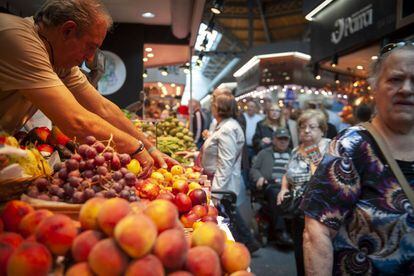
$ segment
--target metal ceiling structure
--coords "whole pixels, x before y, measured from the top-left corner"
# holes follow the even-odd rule
[[[203,75],[209,79],[213,79],[236,57],[240,57],[245,52],[253,47],[265,44],[284,41],[295,40],[305,40],[309,39],[309,33],[308,22],[305,20],[303,12],[303,0],[232,0],[224,1],[224,6],[222,12],[213,18],[210,9],[214,5],[214,0],[206,1],[203,18],[203,22],[208,25],[211,20],[214,20],[214,28],[222,34],[222,38],[214,52],[205,52],[210,58],[203,68]]]

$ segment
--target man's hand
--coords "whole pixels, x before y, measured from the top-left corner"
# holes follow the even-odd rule
[[[197,155],[198,157],[199,152],[197,151],[180,151],[175,153],[176,155],[180,155],[183,156],[184,159],[196,159]]]
[[[138,176],[141,178],[146,178],[151,174],[153,165],[154,165],[154,161],[152,157],[149,154],[145,148],[144,150],[134,155],[133,158],[137,159],[139,162],[141,166],[142,170],[141,174]]]
[[[284,195],[290,190],[282,188],[278,194],[277,197],[277,205],[279,205],[283,202],[284,198]]]
[[[150,154],[156,164],[161,168],[168,168],[170,164],[170,166],[175,165],[179,165],[179,162],[175,160],[167,155],[163,153],[157,149],[153,150],[152,150]]]
[[[264,179],[264,177],[261,177],[257,180],[256,185],[257,189],[260,190],[261,190],[265,183],[266,184],[267,184],[267,180]]]
[[[268,137],[264,137],[263,139],[262,137],[262,142],[267,145],[271,143],[271,139]]]

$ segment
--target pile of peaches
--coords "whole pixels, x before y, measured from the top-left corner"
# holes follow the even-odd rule
[[[231,275],[235,276],[254,275],[246,271],[250,263],[250,254],[243,244],[227,240],[225,232],[212,222],[199,223],[191,235],[186,235],[179,219],[179,210],[171,201],[163,199],[135,202],[131,203],[121,198],[92,198],[82,205],[77,222],[62,214],[57,214],[45,209],[34,210],[30,205],[21,201],[11,201],[6,204],[1,214],[0,227],[0,275],[47,275],[53,271],[58,256],[65,256],[65,275],[173,275],[177,276],[196,275]]]

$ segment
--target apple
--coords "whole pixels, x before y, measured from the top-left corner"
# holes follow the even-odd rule
[[[218,210],[213,206],[208,206],[208,209],[207,216],[212,216],[217,217],[218,215]]]
[[[186,181],[187,180],[182,179],[178,179],[173,182],[172,191],[175,194],[182,193],[187,194],[189,190],[189,187]]]
[[[207,215],[208,211],[208,210],[207,206],[201,205],[195,205],[190,212],[192,212],[196,214],[199,218],[201,218]]]
[[[190,211],[192,207],[192,203],[190,197],[188,196],[184,193],[178,193],[175,198],[174,201],[174,203],[177,207],[180,213],[184,213]]]
[[[215,216],[210,216],[208,215],[201,218],[202,223],[203,222],[213,222],[217,224],[218,223],[217,221],[217,217]]]
[[[142,198],[153,200],[159,195],[160,189],[160,188],[157,183],[155,183],[150,179],[145,179],[143,183],[140,185],[137,186],[140,188],[137,188],[139,195]]]
[[[182,215],[180,218],[180,220],[184,227],[188,228],[192,228],[193,224],[201,218],[195,213],[191,211],[187,213]]]
[[[205,191],[201,189],[195,189],[190,192],[189,196],[191,200],[193,205],[202,205],[207,203],[207,196]]]
[[[174,196],[171,192],[167,191],[163,191],[158,195],[157,199],[163,199],[168,200],[172,202],[174,202]]]

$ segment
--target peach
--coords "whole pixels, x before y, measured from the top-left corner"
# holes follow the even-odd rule
[[[103,237],[103,233],[93,230],[88,230],[84,232],[83,232],[75,238],[72,244],[71,251],[72,251],[72,255],[76,262],[84,262],[88,260],[88,258],[89,254],[92,249]]]
[[[125,276],[145,275],[146,276],[161,276],[165,275],[164,270],[164,269],[161,262],[156,256],[152,255],[148,255],[131,263],[127,269]]]
[[[89,200],[82,206],[82,207],[79,214],[79,220],[82,228],[85,229],[98,230],[99,228],[97,220],[98,214],[105,200],[104,198],[93,198]]]
[[[70,267],[65,274],[65,276],[92,276],[94,275],[92,271],[87,262],[81,262],[83,263],[78,263]]]
[[[196,276],[208,275],[215,276],[220,276],[221,274],[220,260],[217,254],[214,250],[209,247],[205,246],[198,246],[190,249],[187,256],[186,265],[186,269],[192,273]]]
[[[198,217],[202,218],[203,217],[207,215],[208,211],[208,207],[203,205],[196,205],[192,207],[192,212],[193,212],[198,215]]]
[[[253,276],[256,275],[252,273],[247,271],[237,271],[232,273],[231,272],[230,276]]]
[[[164,266],[168,269],[176,270],[182,268],[185,262],[188,250],[188,247],[184,233],[185,232],[175,229],[170,229],[161,233],[157,239],[154,249],[154,253],[161,261]]]
[[[237,242],[231,243],[226,243],[225,247],[221,256],[221,263],[224,270],[230,273],[242,270],[246,270],[249,267],[251,259],[250,254],[248,250],[244,244]]]
[[[105,201],[102,206],[99,212],[97,217],[99,226],[100,226],[101,230],[109,236],[113,236],[114,229],[118,222],[123,218],[128,215],[131,211],[131,209],[128,201],[120,198],[112,198]]]
[[[4,242],[0,242],[0,276],[6,276],[7,274],[7,264],[10,257],[14,251],[16,249],[11,245],[9,244]]]
[[[63,256],[70,248],[78,232],[78,230],[73,220],[72,220],[67,216],[61,214],[57,214],[46,218],[36,227],[35,232],[36,240],[41,243],[45,245],[53,254]]]
[[[192,246],[208,246],[215,250],[219,256],[223,252],[225,244],[226,238],[224,234],[216,224],[212,222],[206,222],[194,230],[192,237]]]
[[[37,242],[33,242],[25,241],[13,252],[9,259],[7,267],[7,275],[26,275],[30,276],[39,275],[47,275],[52,266],[52,257],[50,253],[45,246]]]
[[[193,274],[187,271],[176,271],[174,272],[167,275],[169,276],[193,276]]]
[[[93,272],[99,275],[105,276],[106,275],[123,275],[124,272],[128,264],[128,258],[124,252],[117,246],[115,241],[111,238],[107,238],[100,241],[93,247],[89,255],[88,259],[88,263]]]
[[[213,207],[215,206],[210,206],[209,204],[208,208],[208,212],[207,215],[209,216],[213,216],[217,217],[218,216],[218,212],[217,208]]]
[[[157,236],[157,228],[153,221],[150,218],[143,214],[136,215],[130,215],[121,220],[115,227],[114,235],[116,240],[121,248],[130,256],[134,258],[139,258],[149,253],[152,249],[155,243]]]
[[[178,210],[176,206],[171,202],[167,200],[158,199],[151,202],[144,211],[144,214],[151,218],[157,227],[159,233],[163,231],[174,227],[175,223],[178,218]]]
[[[54,214],[50,211],[45,209],[42,209],[31,212],[24,217],[20,222],[19,227],[19,232],[22,236],[26,238],[33,234],[37,225],[44,219],[53,215]]]
[[[141,201],[138,201],[130,203],[131,211],[131,212],[135,214],[139,214],[142,213],[147,206],[147,203],[145,203]]]
[[[34,211],[33,207],[31,206],[27,203],[22,201],[16,200],[12,200],[7,203],[4,208],[2,213],[1,218],[4,224],[4,228],[6,231],[17,232],[20,222],[26,214],[27,214]]]
[[[191,211],[187,213],[182,215],[180,218],[180,220],[184,227],[188,228],[192,228],[194,223],[200,219],[200,217],[196,214],[193,212]]]
[[[10,245],[14,248],[17,248],[23,241],[23,240],[22,236],[16,233],[12,232],[5,232],[1,234],[0,235],[0,242],[6,243]]]

